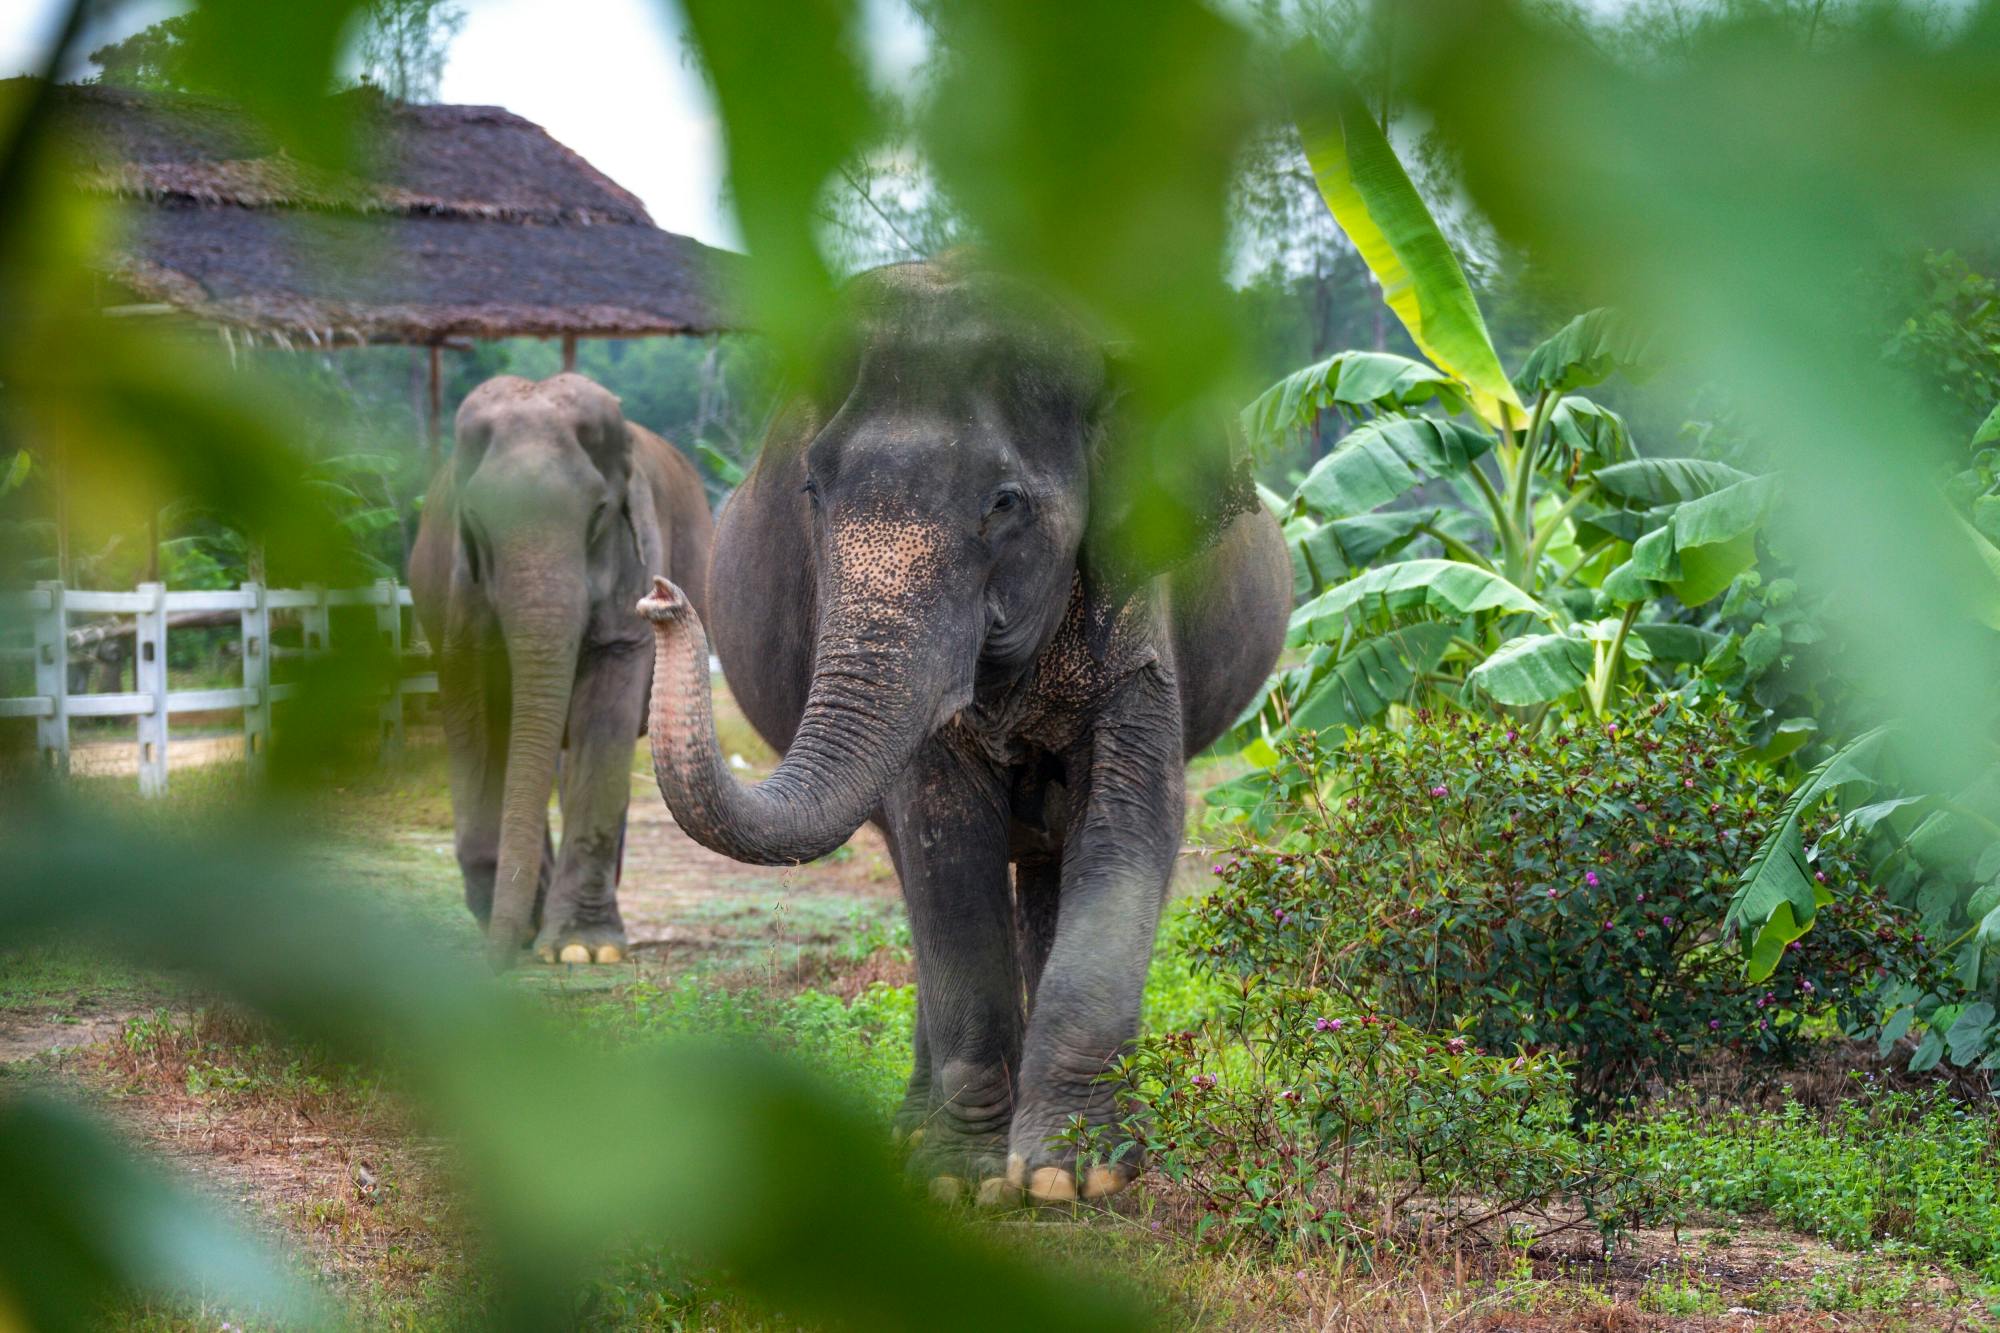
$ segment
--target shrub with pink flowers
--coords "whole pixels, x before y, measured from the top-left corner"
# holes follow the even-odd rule
[[[1498,1054],[1553,1053],[1572,1059],[1580,1105],[1595,1113],[1681,1071],[1718,1047],[1781,1062],[1820,1015],[1857,1027],[1873,1019],[1870,997],[1882,978],[1907,976],[1927,965],[1912,920],[1871,886],[1835,836],[1818,840],[1824,926],[1794,944],[1772,977],[1752,985],[1721,921],[1764,818],[1784,797],[1766,768],[1746,754],[1742,726],[1730,705],[1669,696],[1625,714],[1553,721],[1541,727],[1419,713],[1404,729],[1372,728],[1338,742],[1307,735],[1291,748],[1276,785],[1289,806],[1291,832],[1278,850],[1245,850],[1221,865],[1217,889],[1199,909],[1191,945],[1222,976],[1280,978],[1360,997],[1401,1021],[1428,1027],[1462,1025],[1476,1045]]]

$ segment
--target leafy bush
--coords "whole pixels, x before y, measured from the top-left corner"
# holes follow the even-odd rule
[[[1197,1238],[1246,1239],[1288,1250],[1347,1243],[1377,1246],[1417,1234],[1450,1239],[1507,1214],[1541,1209],[1593,1174],[1585,1141],[1569,1133],[1569,1087],[1561,1061],[1550,1055],[1495,1056],[1476,1048],[1463,1030],[1434,1035],[1363,1010],[1323,989],[1247,974],[1225,1014],[1199,1028],[1146,1036],[1118,1072],[1128,1085],[1134,1135],[1153,1167],[1198,1206]]]
[[[1426,1027],[1463,1024],[1476,1047],[1560,1051],[1576,1058],[1579,1094],[1596,1111],[1719,1046],[1764,1056],[1789,1055],[1810,1015],[1826,1010],[1854,1024],[1867,1019],[1877,980],[1912,968],[1920,936],[1883,895],[1860,881],[1837,839],[1822,840],[1817,873],[1829,928],[1785,950],[1768,979],[1753,985],[1719,928],[1763,816],[1779,803],[1766,769],[1743,755],[1740,716],[1727,705],[1667,695],[1647,709],[1599,719],[1570,719],[1539,730],[1419,712],[1408,729],[1353,733],[1338,753],[1302,736],[1280,785],[1300,823],[1287,851],[1247,851],[1220,868],[1224,886],[1200,907],[1196,945],[1218,970],[1241,977],[1271,976],[1373,998],[1388,1014]]]

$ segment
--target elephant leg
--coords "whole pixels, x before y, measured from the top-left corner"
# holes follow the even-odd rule
[[[1054,942],[1057,927],[1061,871],[1059,859],[1038,858],[1021,860],[1015,867],[1014,888],[1015,919],[1024,1023],[1031,1017],[1033,1001]]]
[[[483,929],[490,917],[497,861],[507,742],[506,685],[503,666],[466,647],[449,643],[439,666],[445,692],[442,712],[455,826],[455,850],[461,869],[466,906]]]
[[[1132,676],[1099,717],[1072,764],[1077,797],[1062,856],[1060,910],[1047,963],[1037,987],[1023,1053],[1019,1102],[1011,1132],[1009,1179],[1042,1200],[1113,1193],[1136,1176],[1139,1165],[1117,1127],[1117,1087],[1104,1077],[1137,1033],[1143,991],[1163,899],[1183,830],[1184,768],[1179,704],[1170,678],[1150,667]],[[1091,1159],[1079,1164],[1077,1143],[1063,1141],[1077,1130],[1110,1136]]]
[[[924,745],[884,803],[910,919],[918,979],[918,1059],[928,1067],[912,1077],[912,1095],[920,1089],[927,1102],[910,1168],[933,1181],[933,1192],[947,1198],[977,1190],[986,1199],[1001,1189],[1022,1032],[1008,871],[1007,808],[1004,787],[990,765],[942,740]]]
[[[543,961],[618,963],[630,952],[616,897],[623,829],[630,795],[632,757],[644,700],[645,661],[643,652],[616,646],[591,651],[574,687],[569,715],[569,747],[563,759],[560,788],[564,835],[534,949]]]
[[[901,1104],[893,1118],[893,1136],[896,1143],[914,1148],[921,1143],[923,1129],[931,1113],[931,1063],[922,1010],[920,1005],[914,1015],[912,1039],[913,1053],[912,1069]],[[901,882],[904,874],[902,857],[892,827],[884,820],[878,820],[891,858]],[[906,900],[905,908],[914,941],[915,925]]]

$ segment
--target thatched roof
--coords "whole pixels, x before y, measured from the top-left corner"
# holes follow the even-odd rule
[[[729,323],[718,308],[717,290],[733,256],[655,227],[638,200],[535,125],[498,107],[397,105],[364,90],[336,100],[365,119],[366,158],[352,174],[336,175],[299,165],[227,105],[206,99],[94,86],[61,87],[58,108],[84,189],[131,200],[129,227],[105,270],[139,302],[164,303],[194,316],[288,340],[435,342],[454,336],[635,336],[718,331]]]

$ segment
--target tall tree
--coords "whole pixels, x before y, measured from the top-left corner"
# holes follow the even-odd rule
[[[103,84],[152,91],[184,91],[187,87],[187,40],[193,17],[180,15],[157,22],[119,41],[109,43],[91,52],[88,58],[101,69],[96,81]]]
[[[361,81],[376,87],[397,101],[422,103],[436,101],[449,46],[464,24],[466,11],[454,0],[368,0],[356,51],[362,65]]]

